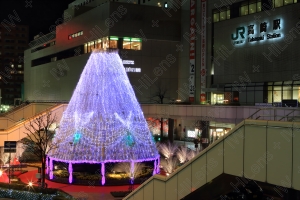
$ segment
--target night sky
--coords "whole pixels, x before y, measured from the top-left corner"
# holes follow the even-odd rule
[[[41,32],[45,34],[50,33],[49,28],[51,25],[55,25],[55,21],[59,18],[62,18],[63,11],[67,8],[69,3],[73,2],[75,0],[0,0],[0,22],[6,19],[6,20],[10,21],[8,16],[10,15],[15,16],[14,11],[19,16],[20,22],[14,22],[21,24],[29,26],[29,41],[33,40],[33,37]]]

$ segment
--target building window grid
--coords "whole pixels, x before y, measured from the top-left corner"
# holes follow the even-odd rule
[[[242,3],[239,9],[240,15],[241,16],[243,16],[256,13],[262,11],[261,4],[261,0],[247,0],[249,1],[242,2]],[[219,9],[214,9],[213,12],[213,23],[226,20],[230,19],[230,10],[229,6]],[[292,4],[297,3],[298,3],[298,0],[272,0],[273,7],[276,8]],[[226,12],[226,16],[225,18],[225,14]]]
[[[300,101],[300,81],[284,81],[282,82],[270,82],[263,84],[265,85],[260,85],[260,83],[256,83],[255,85],[247,85],[239,87],[235,86],[234,85],[230,86],[229,85],[224,87],[224,94],[227,92],[241,92],[247,95],[243,98],[247,101],[240,101],[241,104],[245,104],[249,105],[254,103],[281,103],[282,100],[287,100],[291,99],[298,100],[299,103]],[[262,99],[258,102],[256,100],[256,93],[259,92],[266,92],[266,98]],[[249,99],[255,100],[253,101],[249,101]],[[251,92],[254,95],[250,95]]]

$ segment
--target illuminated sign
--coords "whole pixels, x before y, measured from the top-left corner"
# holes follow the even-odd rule
[[[195,131],[187,130],[187,137],[194,138],[196,137],[196,132]]]
[[[128,72],[142,73],[141,72],[141,68],[137,68],[125,67],[125,71]]]
[[[256,24],[250,24],[247,26],[243,26],[236,28],[235,33],[231,34],[231,39],[233,43],[233,45],[238,45],[246,43],[246,42],[251,43],[261,41],[284,37],[281,31],[282,28],[281,19],[275,19],[272,24],[268,22],[263,22],[258,25],[260,26],[256,26]]]
[[[130,65],[134,65],[134,60],[124,60],[122,61],[124,66],[124,64],[126,64]]]

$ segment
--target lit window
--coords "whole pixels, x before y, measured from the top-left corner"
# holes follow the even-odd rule
[[[84,53],[88,53],[88,51],[87,44],[84,44]]]
[[[124,37],[123,40],[123,49],[130,49],[131,45],[130,38]]]
[[[249,5],[249,14],[256,13],[256,3],[254,4],[255,3]]]
[[[283,6],[283,0],[274,0],[275,2],[275,7],[279,7]]]
[[[102,43],[101,39],[98,39],[96,42],[96,47],[97,49],[101,49],[102,47]]]
[[[18,68],[22,68],[22,65],[18,65]]]
[[[230,19],[230,10],[227,10],[227,19]]]
[[[249,14],[248,9],[248,4],[246,5],[242,5],[240,9],[240,14],[241,16],[246,15],[248,15]]]
[[[119,41],[115,40],[110,40],[109,43],[109,48],[117,48],[117,42]]]
[[[261,12],[261,2],[259,2],[261,1],[257,2],[257,12]]]
[[[141,50],[141,39],[137,38],[131,38],[131,49],[136,50]]]
[[[227,15],[226,11],[222,11],[221,13],[220,11],[220,21],[226,20],[226,13]]]
[[[284,5],[286,5],[294,3],[294,0],[284,0]]]
[[[214,13],[213,16],[213,22],[219,22],[220,21],[219,17],[219,13]]]

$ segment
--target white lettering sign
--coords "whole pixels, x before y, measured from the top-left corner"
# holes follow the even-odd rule
[[[141,68],[137,68],[125,67],[125,71],[128,72],[142,73],[141,72]]]
[[[134,60],[124,60],[122,61],[124,66],[124,64],[126,64],[130,65],[134,65]]]

